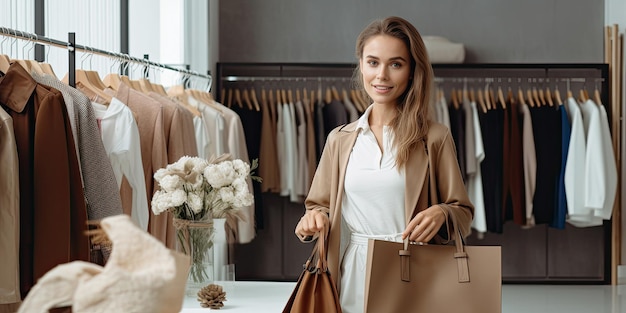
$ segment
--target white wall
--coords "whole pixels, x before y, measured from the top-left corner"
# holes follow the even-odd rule
[[[34,8],[33,1],[13,0],[0,0],[0,26],[23,31],[34,33]],[[19,42],[15,40],[10,40],[6,38],[0,38],[0,53],[8,55],[13,58],[23,58],[23,50],[24,42]],[[30,56],[30,58],[34,58],[34,50],[28,51],[30,47],[29,45],[25,50],[26,56]]]

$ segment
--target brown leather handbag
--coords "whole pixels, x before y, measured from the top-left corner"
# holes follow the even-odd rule
[[[327,262],[327,237],[329,229],[325,228],[320,234],[310,256],[304,265],[304,268],[290,297],[282,313],[341,313],[341,309],[336,285],[328,269]]]
[[[463,243],[453,214],[448,214],[451,218],[455,236],[455,245],[427,245],[409,244],[408,240],[401,243],[370,239],[368,243],[368,251],[365,294],[365,312],[374,313],[387,312],[391,313],[400,312],[425,313],[440,312],[487,313],[501,313],[501,248],[497,246],[468,246]]]

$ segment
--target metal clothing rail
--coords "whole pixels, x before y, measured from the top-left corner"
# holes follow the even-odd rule
[[[351,77],[322,76],[259,76],[227,76],[222,78],[222,81],[232,82],[236,82],[243,81],[241,82],[270,81],[279,81],[308,82],[331,81],[350,81]]]
[[[56,39],[41,36],[31,33],[0,26],[0,35],[24,40],[49,46],[68,49],[70,66],[69,75],[69,79],[70,85],[75,86],[75,51],[80,51],[110,57],[117,58],[126,62],[132,62],[141,64],[145,66],[149,66],[161,68],[182,73],[186,75],[198,77],[209,80],[209,86],[212,82],[212,76],[198,73],[194,71],[172,67],[167,65],[151,61],[144,58],[133,57],[127,54],[118,53],[76,44],[75,41],[75,32],[68,33],[68,42],[61,41]]]
[[[551,78],[555,82],[567,82],[565,81],[584,83],[589,81],[592,82],[604,82],[604,78],[567,77],[547,77],[543,76],[539,77],[519,76],[493,77],[474,77],[464,76],[448,77],[435,77],[434,82],[477,82],[504,83],[521,82],[544,83],[551,82]],[[305,82],[330,81],[350,81],[353,77],[319,76],[239,76],[234,76],[226,76],[221,78],[222,81],[231,82],[254,82],[258,81],[262,82],[269,81],[269,82],[276,81]]]

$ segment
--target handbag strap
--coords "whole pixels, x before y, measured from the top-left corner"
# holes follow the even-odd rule
[[[322,270],[322,272],[326,272],[328,270],[327,259],[327,243],[329,231],[329,224],[325,224],[324,228],[323,228],[319,237],[317,240],[317,249],[319,253],[318,258],[317,264],[317,268]]]
[[[315,264],[315,270],[319,271],[326,272],[328,268],[327,261],[327,240],[330,227],[327,224],[321,231],[312,250],[311,254],[304,265],[305,269],[310,269],[311,265]]]
[[[448,205],[442,204],[441,203],[441,207],[448,211],[448,216],[452,223],[452,228],[454,236],[454,239],[456,250],[453,257],[457,260],[458,280],[460,282],[470,282],[469,271],[468,255],[465,249],[465,244],[460,230],[458,226],[457,216],[452,212]]]
[[[456,216],[449,206],[446,204],[436,204],[446,213],[446,229],[450,230],[448,223],[448,217],[452,223],[452,234],[448,234],[449,239],[454,238],[456,249],[454,256],[457,262],[458,282],[470,282],[468,256],[466,251],[465,251],[463,239]],[[401,258],[401,279],[404,281],[410,281],[409,270],[409,262],[410,254],[408,236],[404,243],[404,249],[399,251],[399,254]],[[428,205],[432,204],[430,182],[430,157],[428,147],[427,138],[423,138],[424,149],[426,154],[428,163],[427,167],[428,201]]]

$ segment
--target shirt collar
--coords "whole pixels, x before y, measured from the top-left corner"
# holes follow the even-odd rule
[[[370,130],[369,121],[369,116],[373,106],[372,105],[368,106],[366,110],[358,120],[356,129],[363,129],[361,130],[366,131]]]
[[[32,77],[23,67],[16,62],[13,62],[10,66],[5,75],[0,81],[0,102],[16,112],[21,113],[26,106],[37,85],[36,81]]]

